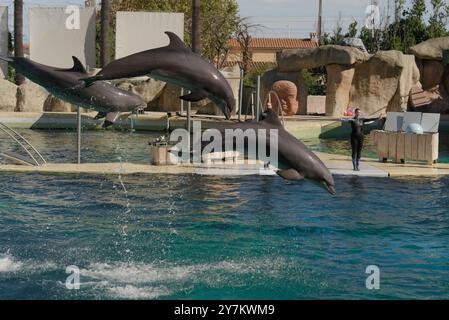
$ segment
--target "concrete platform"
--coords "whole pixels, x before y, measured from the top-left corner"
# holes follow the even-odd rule
[[[133,174],[190,174],[228,176],[255,175],[275,175],[274,169],[265,169],[261,163],[253,164],[230,165],[222,163],[217,164],[213,164],[165,166],[155,166],[142,164],[124,163],[87,163],[85,164],[48,164],[38,167],[19,165],[0,165],[0,172],[42,173],[51,174],[93,174],[116,175],[120,174],[124,175]],[[361,171],[356,172],[352,170],[352,164],[350,158],[345,156],[320,153],[317,153],[333,174],[337,176],[380,177],[382,178],[393,177],[428,177],[449,175],[449,164],[438,164],[431,166],[419,164],[406,164],[380,163],[373,159],[362,159],[361,167]]]

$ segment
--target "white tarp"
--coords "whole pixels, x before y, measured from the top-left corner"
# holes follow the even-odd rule
[[[95,39],[96,35],[95,26],[95,8],[79,8],[79,15],[70,8],[29,8],[29,15],[30,41],[30,58],[35,61],[40,63],[57,67],[66,68],[73,66],[72,56],[78,57],[83,64],[90,68],[95,68],[96,60],[96,52]]]
[[[117,59],[127,56],[134,53],[168,45],[169,41],[164,31],[170,31],[176,34],[182,39],[184,39],[184,13],[148,12],[117,12],[116,37],[116,51],[115,55]]]
[[[0,7],[0,56],[7,56],[8,54],[8,7]],[[3,62],[0,62],[0,79],[6,78],[8,70],[8,64],[2,61]]]
[[[404,113],[402,112],[388,112],[387,115],[385,126],[385,131],[396,132],[398,132],[402,130],[404,118]]]
[[[432,133],[436,133],[439,131],[440,115],[439,113],[424,113],[422,114],[421,125],[422,127],[424,132]]]

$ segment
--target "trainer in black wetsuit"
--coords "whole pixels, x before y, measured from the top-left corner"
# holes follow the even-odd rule
[[[370,119],[360,118],[360,109],[355,109],[355,117],[347,121],[351,122],[352,131],[351,136],[352,159],[353,167],[355,171],[359,171],[359,165],[364,142],[364,126],[366,123],[375,121],[381,118],[372,118]]]

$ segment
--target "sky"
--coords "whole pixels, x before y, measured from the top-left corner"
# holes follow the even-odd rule
[[[254,31],[256,36],[275,37],[291,37],[308,38],[311,32],[316,31],[317,27],[318,0],[237,0],[240,7],[240,16],[247,17],[251,22],[263,26]],[[367,6],[370,5],[372,0],[323,0],[323,17],[324,31],[331,34],[334,29],[339,22],[345,32],[349,24],[355,20],[362,26],[365,22],[365,11]],[[26,11],[29,6],[62,6],[74,4],[84,6],[84,0],[24,0],[25,6],[25,36],[27,39],[28,29],[28,21]],[[392,14],[394,0],[377,0],[382,15]],[[12,29],[13,0],[0,0],[0,6],[9,5],[10,20],[9,18],[10,29]],[[97,0],[98,4],[102,0]]]

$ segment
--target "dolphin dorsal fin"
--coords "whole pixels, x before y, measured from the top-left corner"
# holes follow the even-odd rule
[[[169,47],[172,49],[182,50],[186,50],[190,51],[190,47],[189,49],[185,44],[175,33],[168,31],[165,32],[169,38],[170,42],[168,46]]]
[[[282,124],[277,114],[271,109],[267,109],[265,119],[264,117],[263,121],[269,123],[273,125],[282,127]]]
[[[77,57],[73,56],[72,57],[74,63],[73,67],[69,70],[68,71],[84,73],[88,74],[84,66]]]

